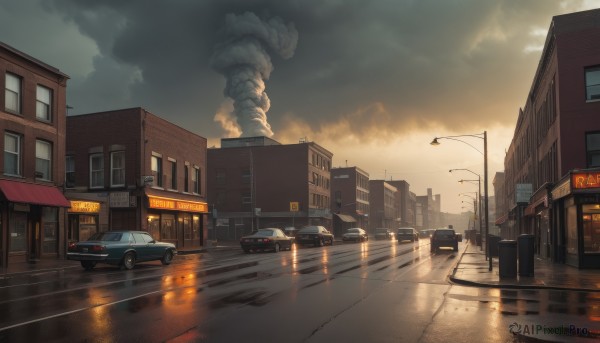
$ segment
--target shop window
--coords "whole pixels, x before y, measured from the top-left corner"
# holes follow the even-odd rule
[[[591,100],[600,100],[600,66],[585,68],[586,95],[586,100],[590,101]]]
[[[161,237],[160,236],[160,216],[158,215],[148,215],[147,219],[148,221],[148,231],[154,240],[155,239],[156,241],[160,241]]]
[[[117,152],[111,152],[111,187],[125,187],[125,151],[119,151]]]
[[[51,120],[51,115],[52,101],[51,103],[52,95],[52,91],[48,88],[39,85],[37,86],[36,103],[36,118],[40,120],[50,122]]]
[[[600,253],[600,204],[593,205],[583,205],[582,209],[583,215],[583,237],[584,253]]]
[[[191,240],[192,238],[192,220],[191,215],[187,214],[183,214],[183,221],[184,239],[187,240]]]
[[[196,241],[200,240],[200,232],[201,234],[200,225],[200,216],[195,215],[193,216],[192,229],[192,239]]]
[[[158,156],[152,156],[151,165],[152,174],[154,177],[154,186],[161,187],[163,186],[163,179],[162,162],[162,158]]]
[[[175,240],[177,239],[176,230],[175,220],[173,215],[162,215],[161,232],[162,239],[167,240]]]
[[[10,175],[21,176],[21,136],[15,134],[9,133],[5,133],[4,146],[4,175]]]
[[[90,215],[79,215],[79,234],[78,241],[85,241],[95,233],[97,232],[97,225],[96,216]]]
[[[579,250],[578,249],[577,221],[577,206],[570,206],[565,209],[566,211],[566,219],[567,225],[566,236],[567,253],[577,255]]]
[[[36,140],[36,162],[35,177],[39,179],[46,180],[51,180],[52,178],[51,172],[52,164],[52,148],[50,143],[40,140]]]
[[[104,187],[104,182],[103,175],[104,177],[103,160],[103,153],[95,154],[90,155],[90,188],[100,188]]]
[[[22,95],[21,85],[22,81],[21,78],[13,74],[7,73],[5,76],[5,111],[21,114],[21,93]]]
[[[42,228],[43,236],[42,249],[42,253],[48,254],[49,253],[57,253],[57,247],[58,209],[54,207],[42,207]]]
[[[9,252],[25,252],[27,247],[26,235],[27,219],[27,214],[20,212],[12,212],[9,222]]]

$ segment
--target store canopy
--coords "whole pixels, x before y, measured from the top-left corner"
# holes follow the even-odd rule
[[[343,222],[347,222],[349,223],[356,222],[356,221],[353,216],[341,214],[336,214],[336,216],[340,218]]]
[[[71,207],[70,203],[60,191],[56,187],[34,184],[5,180],[0,180],[0,190],[8,201],[19,203],[32,204],[56,207]]]

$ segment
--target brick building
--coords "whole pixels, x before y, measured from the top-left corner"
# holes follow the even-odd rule
[[[398,189],[384,180],[369,180],[369,201],[370,205],[369,222],[369,233],[374,233],[375,228],[387,228],[393,230],[397,229],[400,224],[399,210],[396,200]]]
[[[12,262],[32,261],[45,258],[58,258],[65,255],[66,244],[63,232],[65,208],[71,206],[62,193],[64,177],[65,127],[66,105],[66,84],[69,77],[57,69],[3,43],[0,43],[0,74],[4,79],[5,91],[0,98],[0,129],[4,135],[0,180],[0,267]]]
[[[525,105],[519,112],[514,135],[506,155],[504,165],[504,183],[494,190],[500,204],[506,204],[505,213],[498,213],[497,225],[501,226],[502,238],[515,238],[521,234],[533,234],[535,238],[535,252],[541,257],[583,268],[597,268],[600,264],[600,185],[596,179],[600,169],[600,73],[600,10],[597,9],[552,17],[542,54]],[[576,180],[586,180],[579,184]]]
[[[416,210],[416,195],[410,191],[410,185],[407,181],[403,180],[391,180],[386,182],[397,188],[396,201],[396,207],[398,208],[400,221],[399,222],[399,227],[416,227],[416,220],[415,216]]]
[[[207,207],[206,170],[206,139],[165,120],[140,107],[67,117],[66,182],[67,196],[74,205],[69,209],[67,235],[69,240],[84,240],[95,232],[117,229],[131,229],[148,231],[155,239],[174,243],[180,249],[201,247],[206,240]]]
[[[365,229],[369,227],[368,223],[370,210],[369,195],[369,174],[365,171],[357,167],[351,167],[341,168],[331,168],[331,208],[335,215],[332,219],[333,221],[333,231],[335,236],[341,236],[349,227],[360,227]]]
[[[331,178],[330,174],[332,153],[313,142],[303,142],[283,145],[276,141],[266,137],[222,138],[220,148],[208,148],[208,188],[209,202],[212,206],[213,228],[211,239],[234,240],[258,228],[312,225],[322,225],[331,230],[331,212],[330,207]]]

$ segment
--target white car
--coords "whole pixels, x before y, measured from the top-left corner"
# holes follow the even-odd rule
[[[368,241],[368,235],[366,231],[361,228],[350,228],[343,234],[342,239],[344,242],[348,241],[361,242]]]

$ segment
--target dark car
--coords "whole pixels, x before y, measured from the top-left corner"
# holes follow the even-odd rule
[[[368,235],[366,231],[364,229],[360,228],[350,228],[342,235],[342,239],[344,242],[348,241],[359,242],[363,242],[368,241]]]
[[[306,245],[311,244],[315,246],[322,246],[327,244],[332,245],[334,244],[334,235],[323,226],[305,226],[300,229],[296,234],[295,238],[295,242],[300,245]]]
[[[284,234],[283,230],[276,228],[263,228],[265,229],[260,229],[251,235],[245,236],[240,239],[240,244],[243,251],[247,253],[251,251],[269,251],[278,252],[281,250],[291,250],[293,242],[291,238]]]
[[[414,242],[419,240],[419,235],[415,228],[400,228],[398,229],[397,230],[396,236],[398,243],[399,243],[403,241],[409,241]]]
[[[67,259],[80,261],[83,268],[90,270],[94,268],[97,263],[103,263],[120,266],[125,269],[132,269],[137,262],[160,260],[164,266],[171,263],[177,252],[175,245],[171,243],[155,241],[148,232],[140,231],[107,231],[95,233],[86,241],[71,243],[68,248],[67,255]]]
[[[390,230],[386,228],[376,228],[374,232],[374,236],[376,240],[384,239],[387,240],[394,239],[394,233]]]
[[[446,247],[451,248],[455,251],[458,251],[458,242],[460,241],[458,236],[453,229],[443,228],[445,229],[436,229],[433,233],[430,239],[431,247],[431,252],[438,252],[439,248]]]

